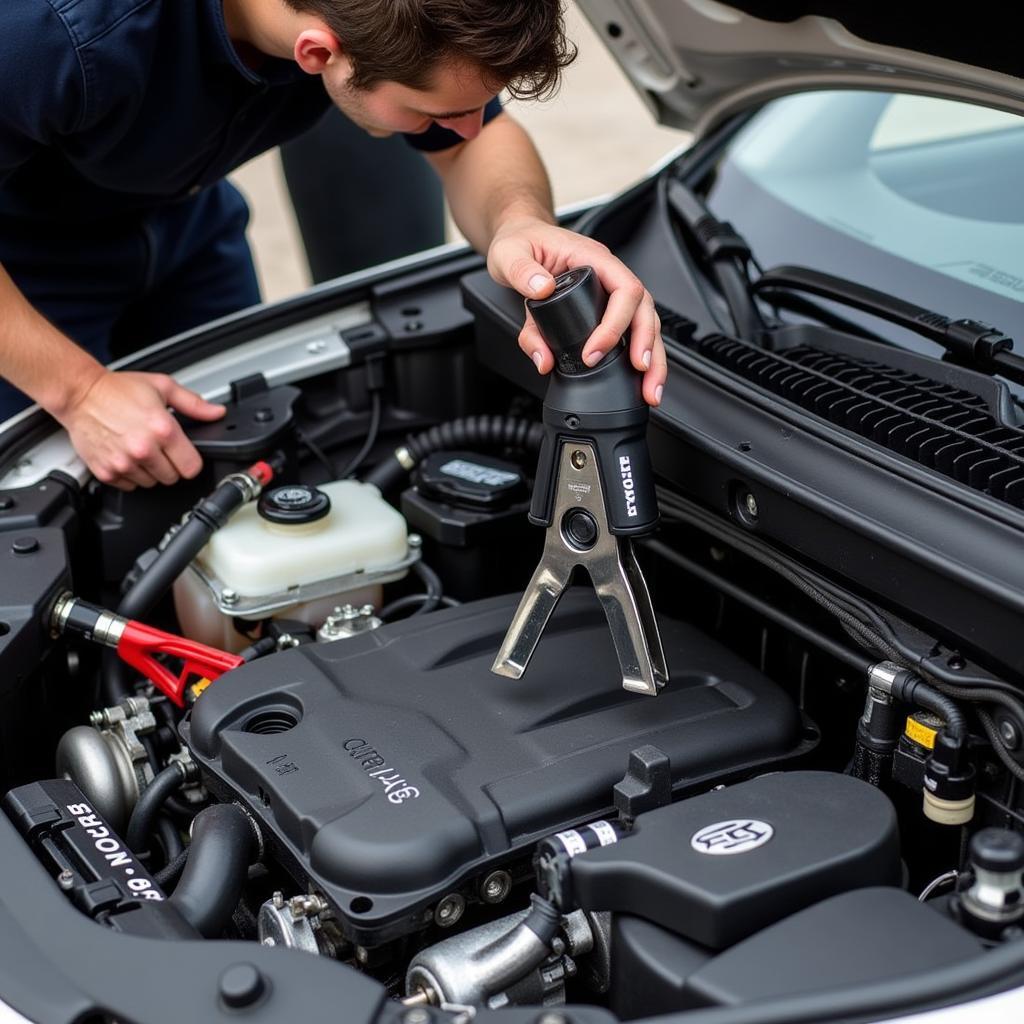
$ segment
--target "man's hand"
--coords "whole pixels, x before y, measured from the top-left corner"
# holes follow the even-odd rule
[[[197,475],[202,465],[201,457],[185,435],[179,423],[168,411],[168,406],[194,419],[212,421],[224,415],[225,407],[207,402],[195,393],[180,386],[171,377],[159,374],[102,370],[56,418],[67,429],[74,447],[98,480],[123,490],[174,483],[181,478],[191,478]]]
[[[638,278],[601,243],[535,218],[527,218],[503,224],[492,240],[488,254],[488,269],[496,281],[514,289],[527,298],[545,298],[554,291],[554,276],[579,266],[592,266],[610,297],[604,319],[583,349],[583,360],[593,367],[613,348],[628,329],[630,358],[633,366],[644,374],[643,393],[648,404],[655,406],[660,403],[667,374],[667,363],[660,322],[653,299]],[[519,345],[544,375],[554,368],[554,359],[529,314],[519,338]]]

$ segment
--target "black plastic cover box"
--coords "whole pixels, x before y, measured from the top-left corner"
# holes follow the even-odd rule
[[[903,890],[889,887],[872,887],[840,894],[788,917],[717,955],[645,920],[616,914],[613,935],[613,1009],[624,1020],[698,1007],[747,1005],[778,997],[875,983],[963,962],[983,952],[980,941],[945,915]]]
[[[493,864],[528,854],[532,843],[553,831],[611,812],[612,787],[625,774],[630,750],[653,743],[671,757],[676,790],[704,785],[780,760],[801,747],[801,719],[794,705],[777,686],[707,636],[679,622],[663,621],[661,630],[672,679],[657,699],[624,692],[608,627],[590,587],[569,592],[554,615],[525,678],[516,682],[491,674],[490,667],[519,599],[511,595],[415,618],[348,640],[293,649],[244,666],[222,677],[200,697],[184,730],[186,741],[221,797],[241,797],[262,823],[268,841],[298,879],[311,881],[336,905],[348,936],[367,945],[421,928],[430,903]]]
[[[896,813],[889,799],[877,789],[850,776],[829,772],[794,771],[767,775],[639,815],[634,832],[614,844],[595,848],[571,860],[571,885],[576,904],[588,910],[632,913],[711,949],[720,950],[813,903],[848,889],[878,885],[898,885],[902,874]]]

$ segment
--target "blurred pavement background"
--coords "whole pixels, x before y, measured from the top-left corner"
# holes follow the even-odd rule
[[[513,102],[507,109],[529,129],[549,169],[558,206],[618,191],[638,179],[647,169],[687,141],[687,134],[659,127],[583,16],[570,4],[568,23],[570,36],[579,47],[580,57],[567,71],[562,89],[555,99],[542,103]],[[299,233],[285,186],[279,158],[276,149],[239,169],[232,178],[249,199],[253,214],[249,231],[265,300],[273,302],[309,287],[310,277]]]

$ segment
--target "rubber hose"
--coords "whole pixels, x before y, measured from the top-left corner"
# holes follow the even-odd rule
[[[210,524],[192,515],[174,534],[149,568],[141,574],[135,583],[123,597],[117,609],[118,614],[129,619],[139,619],[148,614],[157,604],[173,583],[207,542],[213,530]]]
[[[157,817],[162,810],[166,799],[183,785],[185,778],[181,766],[176,763],[165,768],[157,774],[153,781],[141,794],[131,814],[125,838],[127,846],[137,853],[143,850],[151,832],[155,826]]]
[[[554,904],[534,893],[531,897],[531,909],[523,924],[535,934],[546,947],[550,947],[561,925],[561,914]]]
[[[908,672],[900,681],[898,677],[892,693],[902,700],[936,714],[945,721],[947,735],[962,742],[967,736],[966,719],[956,704],[950,699],[926,683],[919,677]]]
[[[164,850],[166,863],[170,863],[185,850],[178,828],[168,814],[160,814],[157,818],[155,832],[158,836]]]
[[[993,718],[984,709],[977,709],[977,716],[984,729],[995,754],[1011,774],[1018,780],[1024,782],[1024,768],[1014,760],[1000,737],[998,728]]]
[[[423,432],[408,437],[403,447],[415,464],[434,452],[449,449],[511,448],[534,454],[539,453],[544,434],[543,425],[536,421],[507,416],[481,416],[462,418],[436,425]],[[409,471],[393,453],[367,474],[363,479],[386,493],[400,485],[406,478]]]
[[[217,937],[226,925],[239,901],[249,868],[258,851],[257,838],[253,823],[246,813],[237,805],[219,804],[207,808],[197,815],[192,825],[192,840],[182,876],[168,902],[205,938]]]
[[[277,639],[273,637],[262,637],[241,651],[238,655],[247,663],[275,652],[277,649]]]
[[[1017,721],[1020,728],[1024,729],[1024,705],[1016,698],[1000,690],[988,687],[978,686],[964,687],[941,683],[937,683],[943,693],[952,698],[971,701],[986,701],[997,704],[1010,713]]]
[[[417,561],[412,566],[412,570],[422,581],[426,585],[427,598],[411,615],[416,616],[428,613],[436,609],[440,603],[443,595],[443,584],[437,573],[422,561]]]
[[[544,434],[543,425],[532,420],[495,415],[463,418],[438,425],[407,439],[406,447],[418,462],[433,452],[449,448],[468,447],[508,447],[526,451],[539,451]]]
[[[154,879],[165,891],[173,886],[183,870],[188,858],[188,849],[183,849],[172,861],[153,875]]]
[[[416,608],[431,599],[431,595],[424,593],[416,593],[397,599],[386,606],[377,614],[385,622],[392,620],[394,616],[411,608]],[[439,601],[440,605],[446,608],[460,607],[462,602],[447,596],[442,596]]]
[[[144,571],[123,597],[117,608],[117,613],[127,619],[144,619],[155,607],[208,541],[210,537],[246,500],[239,486],[227,479],[218,485],[213,492],[194,507],[190,516],[172,536],[149,568]],[[131,692],[132,670],[119,659],[115,651],[104,651],[102,663],[104,698],[109,706],[118,703]]]

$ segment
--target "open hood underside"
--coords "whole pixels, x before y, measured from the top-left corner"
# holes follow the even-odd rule
[[[1024,54],[1019,45],[1024,13],[1008,5],[994,19],[992,9],[969,9],[948,17],[933,5],[918,3],[887,4],[833,0],[742,0],[727,4],[711,0],[578,0],[580,6],[662,124],[702,132],[732,114],[775,97],[809,89],[855,88],[919,93],[964,101],[1024,114]]]

